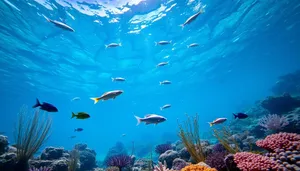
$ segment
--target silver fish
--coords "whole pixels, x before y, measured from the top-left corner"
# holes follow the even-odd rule
[[[111,43],[107,45],[104,46],[107,48],[115,47],[122,46],[122,44],[120,43]]]
[[[161,82],[160,81],[160,85],[171,84],[171,81],[165,80]]]
[[[155,42],[155,45],[164,45],[171,44],[172,43],[172,39],[171,41],[163,41]]]
[[[198,43],[193,43],[189,45],[187,45],[188,48],[200,46],[199,45]]]
[[[171,107],[171,104],[167,104],[161,107],[160,106],[160,110],[166,109]]]
[[[156,67],[164,66],[169,64],[169,61],[165,62],[162,62],[158,64],[157,65]]]
[[[114,91],[110,91],[103,94],[99,97],[89,98],[92,100],[94,100],[94,104],[98,103],[100,101],[98,100],[103,100],[103,101],[111,99],[114,99],[118,96],[124,92],[125,91],[119,90],[112,90]]]
[[[80,97],[73,97],[75,98],[71,99],[71,101],[80,100]]]
[[[116,81],[126,81],[126,79],[121,77],[114,77],[116,78],[111,78],[113,82]]]
[[[68,31],[75,32],[75,30],[66,24],[59,21],[48,19],[50,18],[45,17],[47,21],[52,23],[56,26],[63,29]]]
[[[157,125],[159,123],[163,122],[167,120],[165,117],[155,114],[149,114],[147,115],[143,118],[137,117],[139,116],[134,116],[137,120],[137,124],[138,126],[141,122],[145,122],[146,125],[153,124]]]
[[[212,122],[208,122],[210,126],[211,127],[216,124],[220,124],[226,121],[228,119],[226,118],[218,118],[216,119]]]
[[[188,18],[184,23],[180,25],[183,29],[184,27],[185,26],[189,24],[195,20],[200,14],[204,13],[204,9],[202,8],[201,7],[200,11]]]

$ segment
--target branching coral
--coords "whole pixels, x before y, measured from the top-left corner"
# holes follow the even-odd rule
[[[154,171],[170,171],[167,167],[166,161],[165,160],[163,165],[161,162],[159,162],[157,163],[159,164],[154,167]]]
[[[17,162],[15,170],[20,171],[27,171],[29,166],[28,165],[28,161],[40,148],[48,138],[49,136],[49,132],[52,124],[52,120],[48,117],[43,117],[43,115],[38,111],[40,110],[36,110],[32,118],[28,113],[28,110],[26,106],[23,106],[20,110],[18,117],[19,117],[18,120],[16,129],[15,136],[17,151]]]
[[[184,124],[184,125],[179,124],[179,136],[181,139],[186,148],[192,157],[194,161],[199,162],[205,161],[206,155],[205,157],[204,150],[202,149],[200,137],[199,130],[198,114],[196,114],[195,117],[191,118],[188,115],[186,121]]]
[[[230,137],[232,136],[230,132],[229,128],[223,127],[222,130],[213,129],[214,134],[213,135],[218,139],[219,143],[223,145],[223,146],[228,152],[233,154],[240,151],[239,148],[239,146],[237,142],[235,141],[237,140],[232,140],[235,146],[236,147],[232,147],[230,144],[229,136]]]
[[[183,168],[181,171],[218,171],[216,169],[207,167],[205,166],[203,166],[195,164],[196,165],[189,165]]]
[[[286,117],[284,116],[280,116],[276,114],[270,114],[266,116],[265,116],[262,118],[260,120],[258,124],[262,127],[263,127],[265,131],[276,131],[280,130],[289,124],[289,123]]]
[[[68,162],[68,171],[76,171],[77,167],[78,167],[79,155],[79,151],[75,149],[73,149],[70,154],[70,158]]]

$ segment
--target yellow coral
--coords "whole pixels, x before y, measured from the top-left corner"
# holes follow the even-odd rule
[[[183,168],[181,171],[218,171],[216,169],[207,167],[205,166],[203,166],[195,164],[193,165],[189,165]]]

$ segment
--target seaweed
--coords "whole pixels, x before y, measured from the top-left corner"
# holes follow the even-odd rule
[[[221,130],[213,129],[214,134],[213,132],[214,137],[216,137],[220,144],[222,144],[225,149],[230,153],[235,154],[235,153],[240,151],[239,148],[239,146],[236,140],[234,139],[231,141],[234,143],[235,147],[231,147],[229,137],[233,136],[232,135],[230,132],[229,128],[225,127],[224,126]]]
[[[15,171],[28,171],[29,168],[28,161],[36,153],[49,137],[50,135],[49,136],[50,129],[52,125],[52,121],[50,117],[45,117],[41,114],[40,114],[39,110],[35,110],[33,117],[29,115],[28,108],[24,105],[23,105],[20,110],[18,114],[18,119],[16,127],[14,134],[16,142],[17,154],[17,163],[15,167]]]
[[[184,145],[187,149],[194,161],[198,163],[201,162],[205,161],[206,157],[206,156],[202,147],[201,144],[200,136],[199,131],[199,118],[197,113],[193,118],[192,118],[186,114],[187,115],[187,119],[184,123],[183,125],[178,123],[179,129],[179,130],[178,134]]]

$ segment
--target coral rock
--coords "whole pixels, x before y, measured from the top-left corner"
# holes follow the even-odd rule
[[[189,160],[191,156],[190,156],[189,152],[188,152],[186,147],[182,148],[179,152],[179,154],[180,158],[186,161],[188,161]]]
[[[64,149],[62,148],[48,147],[42,152],[41,156],[41,160],[55,160],[61,158],[63,155]]]
[[[8,140],[7,136],[0,135],[0,155],[1,155],[6,152],[8,144],[9,144],[8,141]]]
[[[179,156],[178,152],[171,150],[169,150],[159,156],[159,161],[163,163],[165,162],[163,161],[166,161],[167,167],[168,168],[172,168],[172,164],[174,159],[178,158]]]
[[[300,100],[292,97],[288,94],[284,94],[283,96],[273,97],[269,97],[263,101],[262,102],[261,104],[263,108],[267,109],[270,113],[275,113],[280,115],[281,114],[286,114],[298,107],[300,107]]]
[[[180,170],[184,168],[186,165],[187,167],[187,164],[183,159],[177,158],[173,160],[172,169],[173,170]]]
[[[3,171],[13,171],[13,169],[16,163],[17,159],[17,155],[14,153],[6,153],[0,156],[0,170]]]

